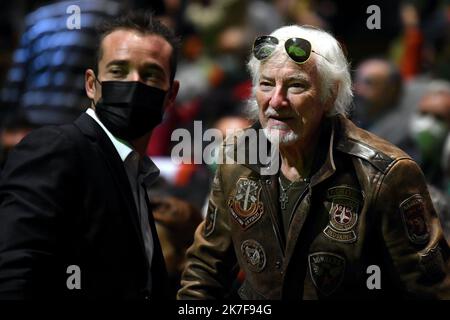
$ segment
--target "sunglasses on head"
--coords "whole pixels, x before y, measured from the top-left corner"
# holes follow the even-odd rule
[[[294,38],[296,37],[287,39],[284,45],[286,52],[291,59],[298,64],[302,64],[306,62],[309,58],[312,52],[322,57],[328,61],[325,57],[311,49],[311,44],[308,40],[301,38]],[[270,36],[260,36],[255,39],[253,46],[253,54],[257,60],[264,60],[271,56],[279,43],[279,41],[276,37]]]

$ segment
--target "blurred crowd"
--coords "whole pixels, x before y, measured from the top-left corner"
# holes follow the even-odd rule
[[[355,96],[350,117],[357,125],[374,133],[402,148],[420,164],[429,184],[429,189],[445,230],[450,237],[450,32],[450,0],[373,1],[313,0],[206,0],[116,1],[112,0],[36,1],[17,0],[0,4],[0,48],[0,167],[4,162],[9,150],[31,130],[44,125],[65,123],[73,120],[90,105],[84,91],[84,70],[95,65],[95,26],[100,19],[116,16],[128,9],[152,9],[164,23],[174,29],[181,39],[182,46],[176,78],[181,82],[177,105],[165,112],[163,123],[155,129],[148,147],[148,154],[162,170],[160,182],[151,193],[156,210],[155,215],[166,261],[176,290],[178,274],[183,267],[185,250],[190,245],[195,227],[204,219],[204,208],[215,166],[196,164],[174,164],[170,159],[172,147],[171,134],[177,127],[193,131],[194,121],[202,121],[202,129],[217,128],[224,132],[229,128],[243,128],[252,124],[246,118],[246,103],[251,94],[251,83],[246,65],[254,38],[287,24],[308,24],[330,31],[340,40],[351,62]],[[379,5],[381,12],[381,29],[369,30],[366,25],[368,5]],[[80,29],[68,30],[66,23],[70,14],[66,10],[71,5],[77,5],[81,10]]]

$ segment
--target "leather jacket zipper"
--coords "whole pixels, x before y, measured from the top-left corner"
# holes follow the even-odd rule
[[[278,240],[279,244],[282,253],[283,259],[285,255],[285,241],[281,234],[279,226],[278,218],[276,215],[277,210],[274,206],[275,203],[277,203],[273,198],[271,194],[268,189],[268,185],[272,183],[273,182],[269,179],[265,181],[261,179],[262,188],[265,198],[267,198],[268,199],[270,215],[272,221],[272,225],[275,235]]]

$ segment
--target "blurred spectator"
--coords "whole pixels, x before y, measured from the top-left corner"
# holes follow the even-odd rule
[[[400,19],[402,26],[401,36],[396,44],[392,49],[393,56],[400,66],[402,77],[406,80],[416,77],[421,74],[430,74],[436,78],[450,78],[450,27],[450,16],[448,13],[450,9],[450,2],[446,0],[436,0],[432,1],[420,0],[409,0],[402,3],[400,7]]]
[[[224,139],[227,137],[227,134],[232,134],[238,131],[251,126],[253,122],[243,116],[237,115],[228,115],[230,116],[225,116],[221,118],[215,123],[214,127],[219,130],[220,130]],[[217,167],[217,163],[214,163],[209,166],[213,175]],[[218,150],[215,154],[218,156]]]
[[[186,250],[193,242],[195,230],[202,220],[202,217],[199,210],[185,201],[169,196],[165,197],[158,197],[151,200],[156,227],[166,265],[169,278],[170,292],[171,296],[174,297],[179,288],[180,277],[186,263],[185,254]]]
[[[201,32],[203,36],[203,40],[207,46],[213,46],[215,42],[217,32],[229,25],[242,25],[245,20],[247,10],[247,1],[231,0],[191,0],[186,7],[185,16],[186,20],[193,24],[195,28]]]
[[[401,54],[400,65],[401,74],[404,79],[409,79],[418,74],[421,70],[421,53],[423,41],[423,35],[420,26],[419,14],[415,6],[410,3],[406,3],[401,6],[400,10],[401,20],[403,24],[403,44],[402,42],[403,49]]]
[[[302,24],[311,25],[324,29],[329,29],[329,26],[323,14],[325,15],[331,11],[334,11],[334,4],[326,1],[302,0],[278,0],[274,2],[276,2],[279,7],[284,7],[284,11],[287,17],[295,24],[304,25]]]
[[[236,132],[237,131],[247,128],[251,126],[253,122],[250,120],[240,115],[228,115],[230,116],[225,116],[221,118],[215,123],[214,127],[219,130],[220,130],[223,135],[224,138],[226,138],[227,134]]]
[[[408,138],[407,123],[402,120],[403,116],[401,105],[402,101],[402,80],[398,68],[393,64],[387,60],[379,58],[372,58],[362,62],[356,71],[356,75],[354,81],[355,106],[352,116],[352,120],[359,126],[372,132],[398,146],[403,147],[403,142]]]
[[[285,21],[285,17],[280,13],[281,9],[276,6],[276,1],[269,1],[255,0],[249,2],[248,6],[247,17],[247,22],[248,26],[252,32],[251,37],[254,37],[258,35],[264,35],[269,34],[275,29],[283,25]]]
[[[239,114],[231,115],[221,117],[214,125],[214,128],[218,129],[222,134],[223,140],[227,139],[227,134],[232,135],[240,130],[251,126],[253,122],[243,116]],[[203,217],[205,217],[207,212],[208,206],[208,199],[209,198],[205,197],[202,212]],[[211,172],[211,176],[214,176],[215,172],[217,168],[217,164],[215,160],[214,163],[210,164],[209,168]],[[217,159],[220,155],[219,156],[219,151],[220,145],[216,144],[216,149],[214,153]]]
[[[450,1],[446,0],[440,0],[442,1],[437,1],[438,3],[432,12],[430,13],[429,18],[424,25],[424,61],[429,62],[431,71],[434,77],[450,80]]]
[[[418,114],[415,115],[410,125],[413,138],[419,151],[420,159],[420,163],[428,182],[436,186],[441,189],[446,189],[448,177],[443,173],[448,166],[448,154],[444,154],[444,149],[445,143],[448,138],[450,125],[450,82],[441,80],[436,80],[430,83],[426,91],[419,104]]]

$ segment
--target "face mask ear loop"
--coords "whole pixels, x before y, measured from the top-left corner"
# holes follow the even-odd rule
[[[98,83],[101,87],[102,84],[98,79],[97,75],[95,73],[94,76],[95,80],[94,81],[98,82]]]
[[[94,73],[94,81],[98,82],[99,85],[102,86],[102,84],[98,79],[97,75]],[[91,100],[95,108],[96,108],[96,104],[94,100],[93,99]]]

